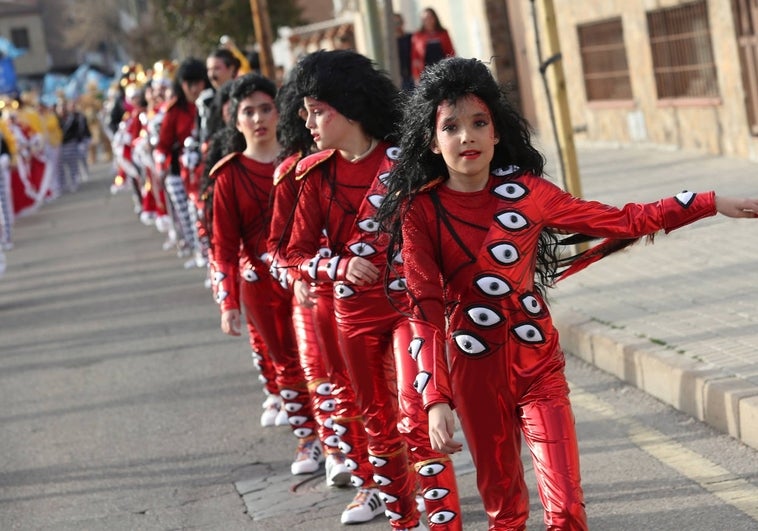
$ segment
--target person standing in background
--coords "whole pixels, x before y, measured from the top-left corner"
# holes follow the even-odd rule
[[[394,16],[395,28],[395,33],[397,41],[397,48],[399,63],[399,67],[401,78],[401,89],[405,91],[413,89],[415,85],[411,73],[411,44],[412,34],[405,31],[404,24],[404,20],[401,14],[395,12]]]
[[[446,29],[442,26],[436,13],[433,8],[427,8],[422,11],[420,29],[413,34],[411,40],[411,73],[415,84],[418,84],[422,72],[425,67],[433,64],[447,57],[455,56],[455,51],[450,37]]]

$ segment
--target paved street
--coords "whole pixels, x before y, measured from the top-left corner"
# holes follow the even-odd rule
[[[258,423],[262,393],[244,339],[227,338],[219,331],[217,309],[203,283],[203,271],[183,269],[179,258],[161,249],[162,236],[138,223],[127,194],[109,195],[109,169],[102,164],[77,194],[64,196],[33,215],[16,221],[16,248],[7,254],[8,269],[0,284],[0,529],[41,530],[338,530],[337,516],[352,495],[348,490],[326,489],[320,476],[298,480],[287,473],[295,441],[285,428],[261,429]],[[758,251],[746,243],[755,242],[758,222],[713,218],[608,259],[569,280],[552,293],[556,317],[569,349],[603,364],[620,366],[628,378],[686,401],[697,395],[696,407],[725,415],[725,427],[742,425],[734,419],[752,413],[758,342]],[[758,528],[758,453],[751,448],[570,356],[567,370],[572,386],[591,529],[749,530]],[[583,148],[580,152],[585,196],[621,205],[626,200],[653,200],[685,189],[704,190],[707,182],[726,193],[758,193],[756,164],[657,151]],[[456,457],[466,530],[487,529],[466,452]],[[532,509],[529,531],[540,529],[540,508],[530,463],[525,459]],[[381,518],[355,529],[371,531],[389,528]],[[750,435],[756,419],[748,416],[739,435]],[[714,396],[729,397],[725,408],[709,402]],[[663,376],[653,379],[651,366]]]

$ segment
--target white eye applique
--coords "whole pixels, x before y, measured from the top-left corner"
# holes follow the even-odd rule
[[[367,197],[368,202],[373,206],[378,209],[381,205],[383,201],[384,197],[383,195],[379,194],[372,194]]]
[[[372,218],[366,218],[356,223],[359,229],[365,232],[373,233],[379,230],[379,225],[377,221]]]
[[[313,429],[309,428],[303,428],[302,427],[294,429],[292,433],[297,437],[299,438],[303,438],[308,437],[313,434]]]
[[[414,361],[417,360],[424,343],[424,339],[416,337],[409,344],[408,351]]]
[[[394,280],[388,284],[388,288],[392,291],[399,292],[405,290],[407,286],[404,278]]]
[[[490,274],[486,274],[475,277],[475,283],[478,289],[486,295],[493,297],[501,297],[509,293],[512,288],[502,277]]]
[[[349,249],[353,254],[360,257],[364,257],[372,255],[376,253],[376,249],[369,244],[362,242],[358,242],[351,245]]]
[[[431,464],[422,466],[418,471],[418,474],[424,477],[432,477],[437,475],[444,471],[446,467],[442,464],[438,463],[433,463]]]
[[[291,413],[296,413],[296,412],[301,410],[304,406],[302,404],[295,402],[288,402],[283,405],[286,412]]]
[[[429,489],[423,493],[423,498],[427,500],[439,500],[444,498],[450,493],[449,489],[442,488],[438,487]]]
[[[690,192],[685,190],[676,195],[675,198],[676,200],[682,207],[687,208],[691,205],[695,198],[697,194],[693,192]]]
[[[327,274],[331,280],[336,280],[338,266],[341,259],[342,258],[338,255],[330,259],[328,263],[326,268]]]
[[[518,251],[514,245],[507,243],[498,243],[492,245],[488,248],[490,255],[498,262],[504,265],[510,265],[518,261],[519,257]]]
[[[308,421],[308,417],[304,416],[290,416],[288,420],[290,425],[298,427],[303,425]]]
[[[320,410],[326,412],[331,412],[335,411],[336,407],[336,401],[333,399],[328,399],[323,402],[319,407]]]
[[[520,170],[519,166],[513,165],[509,165],[508,167],[495,169],[492,173],[496,176],[502,177],[516,172]]]
[[[332,427],[333,431],[340,437],[344,436],[347,432],[347,428],[344,426],[333,422]],[[345,452],[348,453],[350,452]]]
[[[469,318],[477,325],[483,327],[493,327],[503,322],[504,318],[501,314],[494,310],[483,306],[475,306],[467,308],[466,312]]]
[[[324,442],[328,447],[333,448],[338,448],[339,446],[339,437],[334,434],[331,435],[325,438]]]
[[[242,273],[242,277],[245,281],[250,282],[254,282],[258,280],[259,278],[257,274],[254,270],[249,268],[245,268]]]
[[[313,258],[308,262],[308,273],[312,279],[316,279],[317,275],[318,265],[320,259],[318,256]]]
[[[388,184],[388,180],[390,175],[390,172],[384,172],[381,174],[377,176],[378,180],[385,186],[389,185]]]
[[[400,157],[401,149],[398,147],[394,146],[387,149],[386,152],[387,157],[391,160],[396,160]]]
[[[333,384],[329,383],[330,382],[326,382],[318,385],[315,390],[316,394],[323,396],[329,396],[332,392],[333,388]]]
[[[500,225],[506,229],[512,231],[517,231],[528,227],[528,222],[522,214],[514,211],[506,211],[499,214],[495,218]]]
[[[513,328],[513,332],[517,335],[518,338],[525,342],[534,344],[544,342],[544,337],[540,329],[532,324],[526,323],[517,326]]]
[[[331,249],[324,247],[323,247],[318,250],[318,255],[323,258],[330,258],[332,254]]]
[[[393,258],[393,263],[402,264],[403,262],[402,253],[399,251],[398,251]]]
[[[342,453],[346,454],[346,455],[351,453],[352,451],[352,446],[341,439],[339,443],[339,448]],[[355,468],[351,468],[351,470],[353,470],[357,469],[357,465],[355,465]]]
[[[216,302],[220,304],[222,302],[226,299],[229,294],[228,292],[222,289],[219,289],[216,294]]]
[[[381,495],[382,498],[386,505],[387,504],[394,503],[398,501],[399,498],[395,496],[382,492]]]
[[[295,390],[289,389],[281,389],[280,392],[280,396],[285,400],[292,400],[296,399],[299,395],[299,392]]]
[[[344,284],[337,284],[334,288],[335,297],[340,299],[347,298],[355,294],[354,290],[348,286]]]
[[[518,200],[528,194],[528,189],[520,184],[512,182],[507,182],[497,186],[492,190],[495,194],[504,199],[511,200]]]
[[[447,510],[441,510],[428,515],[429,521],[433,524],[444,524],[450,522],[458,516],[455,512]]]
[[[372,466],[378,468],[382,467],[386,465],[388,461],[385,459],[377,456],[369,455],[368,460]]]
[[[224,273],[218,271],[213,273],[213,276],[212,281],[214,285],[218,285],[218,284],[227,277]]]
[[[452,338],[459,349],[468,355],[477,356],[488,352],[488,347],[479,339],[472,334],[462,331],[452,333]]]
[[[419,394],[423,393],[431,378],[431,373],[424,371],[420,371],[417,375],[414,381],[413,386]]]
[[[526,312],[532,315],[539,315],[542,311],[542,307],[538,299],[533,295],[525,295],[520,298],[523,307]]]

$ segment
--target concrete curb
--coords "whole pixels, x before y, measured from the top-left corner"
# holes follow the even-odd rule
[[[648,339],[637,337],[620,328],[616,328],[572,310],[553,307],[553,319],[561,338],[561,344],[565,351],[642,390],[677,409],[698,419],[758,450],[758,386],[712,365],[692,359],[653,343]]]

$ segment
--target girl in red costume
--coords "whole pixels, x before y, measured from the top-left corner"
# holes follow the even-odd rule
[[[426,70],[406,109],[402,127],[401,156],[390,177],[388,195],[379,214],[380,222],[392,228],[393,242],[402,242],[407,285],[413,302],[411,316],[414,337],[409,348],[420,364],[416,383],[429,413],[429,434],[434,448],[449,453],[460,451],[461,443],[453,439],[453,407],[457,410],[477,471],[478,487],[493,530],[524,530],[529,508],[520,455],[521,436],[531,451],[547,529],[587,530],[576,436],[564,372],[564,357],[543,296],[556,271],[555,244],[551,229],[604,237],[633,238],[663,230],[667,232],[717,212],[733,217],[756,217],[758,201],[716,197],[713,192],[700,194],[685,192],[652,204],[630,204],[621,209],[576,198],[542,178],[543,156],[531,146],[528,126],[508,102],[485,65],[476,59],[449,58]]]
[[[416,368],[406,349],[411,337],[407,322],[398,309],[408,309],[403,278],[396,277],[383,284],[385,239],[372,217],[384,194],[383,179],[397,153],[391,142],[399,113],[397,88],[368,58],[351,51],[314,52],[298,64],[296,83],[307,110],[306,124],[321,152],[305,158],[297,165],[298,178],[304,179],[287,254],[290,272],[309,282],[333,284],[335,317],[339,342],[360,414],[336,411],[335,427],[346,453],[357,468],[353,483],[360,488],[355,503],[370,502],[381,490],[392,529],[425,529],[415,502],[417,480],[424,495],[429,522],[437,529],[460,529],[460,509],[452,464],[448,457],[431,449],[426,428],[426,416],[417,393],[411,387]],[[368,458],[374,473],[367,478],[353,452],[352,438],[363,428],[368,438]],[[323,234],[327,238],[329,257],[319,253]]]
[[[424,68],[437,62],[446,57],[455,56],[455,51],[451,39],[446,29],[442,26],[436,13],[433,8],[427,8],[422,11],[421,18],[421,26],[411,37],[411,73],[414,81],[417,85]]]
[[[203,61],[189,57],[179,65],[173,87],[173,100],[168,106],[161,123],[158,141],[153,153],[157,174],[156,185],[162,183],[168,197],[173,219],[181,236],[181,241],[177,241],[179,256],[189,256],[199,245],[196,229],[192,222],[189,211],[187,188],[180,174],[180,157],[185,140],[192,135],[197,126],[197,110],[194,102],[207,84],[206,70]]]
[[[271,81],[257,74],[250,74],[235,80],[231,94],[231,116],[239,133],[231,139],[231,153],[217,163],[210,173],[214,181],[213,198],[211,269],[216,299],[221,309],[221,328],[225,334],[240,336],[241,305],[262,338],[276,369],[276,383],[294,433],[300,441],[291,470],[293,474],[317,471],[322,459],[322,451],[317,437],[304,375],[299,362],[297,343],[291,316],[292,310],[291,294],[280,286],[271,276],[265,255],[271,214],[270,200],[273,184],[274,160],[281,149],[275,137],[278,114],[274,100],[276,89]],[[245,259],[246,267],[240,272],[240,258]]]
[[[351,473],[346,464],[345,455],[339,450],[339,437],[334,433],[332,414],[338,407],[332,392],[333,367],[324,356],[322,347],[319,342],[319,333],[326,325],[317,320],[318,313],[311,299],[315,286],[301,280],[293,280],[288,276],[284,254],[289,240],[293,216],[302,182],[295,179],[296,163],[314,150],[315,145],[302,117],[304,112],[302,98],[298,95],[294,81],[289,81],[277,93],[277,102],[280,112],[278,135],[282,148],[278,158],[280,162],[275,171],[274,203],[268,248],[273,270],[282,285],[292,289],[295,300],[293,304],[293,319],[298,339],[300,361],[305,373],[320,437],[326,456],[326,481],[328,486],[345,486],[350,483]],[[356,524],[371,518],[355,519]],[[341,359],[337,351],[336,358]]]

